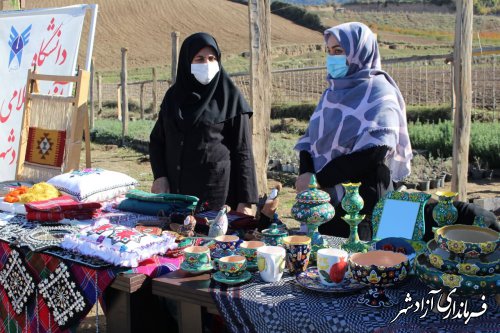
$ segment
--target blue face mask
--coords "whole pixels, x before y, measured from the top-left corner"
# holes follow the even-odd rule
[[[336,78],[340,78],[345,77],[348,71],[349,66],[347,64],[346,65],[347,61],[346,55],[327,55],[326,64],[327,70],[330,75],[335,79]]]

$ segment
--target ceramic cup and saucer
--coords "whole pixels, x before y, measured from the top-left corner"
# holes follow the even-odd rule
[[[251,279],[252,275],[253,274],[248,271],[244,271],[240,276],[234,277],[229,277],[225,276],[223,272],[219,271],[218,271],[212,275],[213,279],[218,282],[225,284],[229,284],[230,285],[242,283],[247,281]]]
[[[247,262],[245,256],[239,255],[234,255],[221,258],[216,260],[218,271],[212,275],[213,279],[218,282],[231,285],[245,282],[251,279],[252,274],[246,270],[247,266]]]
[[[239,254],[244,255],[247,261],[247,267],[246,269],[250,271],[255,271],[258,269],[257,262],[257,249],[263,246],[265,246],[265,243],[261,241],[245,241],[240,244],[240,245],[238,249]]]
[[[210,249],[205,246],[191,246],[184,249],[184,261],[181,263],[180,268],[190,273],[195,274],[200,274],[209,271],[213,269],[211,262],[210,253]]]
[[[211,271],[213,268],[212,264],[206,264],[198,266],[192,266],[185,262],[183,262],[182,264],[181,262],[180,268],[183,270],[193,274],[199,274]]]

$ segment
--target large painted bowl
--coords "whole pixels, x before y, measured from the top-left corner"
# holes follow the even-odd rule
[[[389,286],[405,279],[409,270],[409,264],[408,257],[401,253],[379,250],[362,253],[356,253],[351,255],[349,259],[349,265],[354,279],[355,279],[361,283],[374,285],[377,286]]]
[[[451,274],[462,274],[482,276],[500,273],[500,251],[498,250],[488,255],[482,256],[479,258],[469,258],[465,260],[460,260],[456,254],[447,251],[438,246],[435,240],[430,240],[427,244],[428,255],[430,264],[439,270]]]
[[[386,296],[383,288],[397,283],[406,279],[410,270],[410,266],[408,258],[405,254],[389,251],[377,250],[364,253],[353,253],[348,260],[350,270],[352,274],[352,278],[359,282],[370,286],[370,290],[364,295],[358,297],[358,303],[362,303],[372,307],[389,307],[397,303]]]
[[[451,290],[456,288],[456,294],[464,296],[479,295],[492,295],[500,293],[500,274],[495,274],[483,276],[476,276],[464,274],[450,274],[439,270],[431,265],[426,254],[419,254],[416,259],[415,266],[416,274],[423,283],[433,289],[440,289]]]
[[[500,233],[493,230],[476,226],[462,225],[452,225],[442,227],[436,230],[434,239],[438,245],[443,249],[454,253],[463,258],[475,258],[492,253],[500,246]]]

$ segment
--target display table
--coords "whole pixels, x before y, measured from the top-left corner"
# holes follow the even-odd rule
[[[309,291],[304,289],[296,283],[294,277],[286,276],[278,283],[264,283],[256,272],[252,280],[239,286],[227,287],[211,281],[209,273],[195,276],[181,270],[153,279],[152,293],[178,302],[179,316],[179,332],[202,332],[201,310],[204,306],[209,313],[217,313],[222,315],[229,329],[233,332],[410,332],[438,331],[443,332],[466,332],[473,331],[500,332],[500,307],[496,305],[494,297],[487,298],[484,302],[489,307],[481,317],[473,318],[465,325],[465,318],[445,319],[446,313],[434,312],[430,310],[415,311],[415,306],[405,314],[401,314],[392,324],[391,322],[401,310],[419,301],[430,299],[429,288],[424,285],[415,277],[410,277],[409,281],[397,289],[388,289],[387,293],[399,299],[400,303],[391,308],[375,309],[356,303],[359,294],[345,295],[335,295]],[[483,302],[479,298],[469,299],[469,311],[479,312]],[[408,292],[412,298],[412,302],[404,302]]]
[[[177,302],[179,311],[179,324],[180,332],[202,332],[201,314],[204,307],[210,313],[219,313],[223,318],[228,328],[233,332],[292,333],[293,332],[426,332],[430,331],[449,332],[477,331],[500,332],[500,307],[493,296],[485,297],[484,301],[478,297],[464,299],[453,297],[446,311],[442,310],[447,306],[442,302],[441,312],[430,307],[431,297],[436,305],[442,293],[430,294],[431,289],[425,285],[415,276],[411,276],[399,286],[386,289],[386,293],[400,303],[388,308],[372,308],[357,302],[357,298],[364,290],[349,294],[317,292],[304,288],[297,283],[294,276],[285,273],[281,281],[274,283],[267,283],[261,280],[258,272],[253,273],[251,281],[230,287],[211,280],[211,274],[194,275],[178,270],[152,280],[152,293]],[[453,318],[458,312],[461,302],[466,302],[468,313],[481,314],[476,317],[471,316],[465,325],[466,318]],[[334,237],[326,237],[329,244],[335,248],[345,240]],[[488,309],[482,311],[483,303]],[[400,312],[408,307],[407,312]]]
[[[210,274],[193,275],[182,270],[177,270],[152,280],[152,294],[176,301],[178,305],[179,332],[188,333],[202,332],[202,307],[206,308],[207,312],[214,314],[219,314],[219,311],[210,293],[210,285],[211,283]]]

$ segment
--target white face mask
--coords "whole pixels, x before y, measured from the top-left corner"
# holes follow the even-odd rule
[[[208,63],[196,64],[191,64],[191,72],[195,77],[201,84],[206,85],[211,82],[211,81],[219,71],[219,66],[218,62],[206,62]]]

